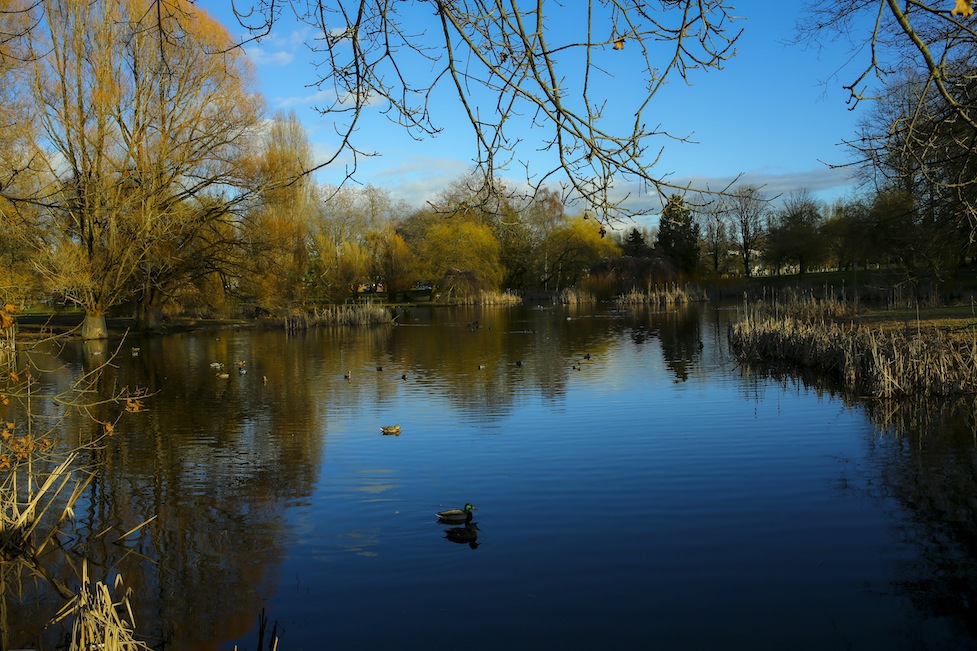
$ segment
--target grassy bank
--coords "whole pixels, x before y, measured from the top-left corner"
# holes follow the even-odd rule
[[[838,381],[846,390],[865,396],[882,398],[923,397],[954,397],[977,394],[977,318],[971,306],[864,311],[856,311],[852,304],[836,299],[816,299],[809,297],[773,302],[759,302],[745,306],[740,320],[730,327],[730,344],[740,362],[785,365],[822,373]]]

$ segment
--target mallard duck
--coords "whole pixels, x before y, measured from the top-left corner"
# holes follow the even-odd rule
[[[216,376],[219,379],[227,379],[230,377],[228,373],[223,371],[217,373]]]
[[[471,522],[473,515],[473,511],[478,509],[468,502],[463,509],[451,509],[438,512],[437,516],[440,521],[447,523],[462,523]]]
[[[220,362],[213,362],[208,366],[213,369],[221,370],[224,368],[224,364]]]
[[[393,425],[391,426],[381,426],[381,433],[384,435],[390,435],[399,436],[401,432],[401,427],[398,425]]]

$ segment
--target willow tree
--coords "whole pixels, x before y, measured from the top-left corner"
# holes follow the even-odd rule
[[[137,297],[158,302],[163,281],[191,255],[200,256],[188,242],[218,221],[231,221],[234,207],[246,194],[239,192],[243,179],[240,163],[249,147],[263,105],[253,90],[253,74],[243,54],[233,50],[216,56],[232,42],[227,31],[205,13],[180,0],[164,3],[147,0],[67,0],[35,4],[29,11],[34,25],[27,36],[32,52],[29,84],[37,132],[33,143],[34,186],[28,194],[4,186],[4,197],[18,207],[21,220],[29,221],[36,216],[29,208],[42,208],[42,216],[30,225],[41,236],[34,260],[49,289],[85,310],[83,337],[104,338],[106,310]]]
[[[593,0],[569,5],[553,0],[519,4],[492,0],[396,0],[245,0],[231,4],[240,22],[255,40],[273,31],[282,15],[295,15],[313,29],[308,44],[319,57],[309,76],[332,101],[319,108],[337,123],[340,139],[330,163],[343,155],[353,175],[360,157],[375,153],[361,149],[355,136],[362,117],[370,110],[380,111],[420,140],[438,134],[444,122],[461,116],[471,133],[475,164],[492,193],[501,187],[496,176],[524,173],[529,189],[560,184],[565,200],[584,201],[601,220],[630,215],[626,194],[614,192],[627,179],[660,190],[674,187],[665,172],[654,169],[663,143],[685,137],[659,128],[652,100],[668,81],[691,81],[693,71],[719,68],[732,56],[739,32],[732,27],[731,8],[722,0]],[[446,97],[454,100],[441,115],[435,107]]]
[[[306,301],[305,282],[309,269],[307,241],[318,203],[317,188],[312,178],[303,173],[312,166],[312,148],[304,129],[294,113],[278,112],[267,126],[257,156],[255,186],[265,188],[257,197],[242,227],[244,245],[247,255],[242,265],[241,292],[255,302],[258,309],[273,312],[301,306]]]

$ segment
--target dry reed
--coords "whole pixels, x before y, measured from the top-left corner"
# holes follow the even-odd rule
[[[149,650],[149,645],[134,638],[135,623],[129,598],[130,591],[125,589],[121,577],[116,575],[114,590],[123,595],[116,601],[107,585],[99,581],[92,583],[88,574],[87,560],[82,562],[81,586],[76,596],[64,606],[53,622],[57,622],[73,614],[74,618],[70,641],[69,651],[118,651]]]
[[[669,306],[708,300],[703,289],[690,285],[680,286],[676,284],[662,286],[649,286],[645,291],[641,291],[636,288],[615,298],[615,304],[622,306],[649,305],[662,306]]]
[[[568,305],[572,306],[576,305],[593,304],[598,302],[596,297],[593,293],[574,287],[563,289],[553,301],[557,304]]]
[[[305,318],[305,327],[318,326],[332,326],[373,325],[392,323],[393,317],[390,308],[381,305],[369,304],[361,305],[335,305],[316,308],[313,313]]]
[[[787,304],[757,305],[748,308],[740,322],[730,325],[730,344],[741,361],[770,361],[822,372],[840,381],[845,389],[862,395],[880,398],[925,397],[950,397],[977,393],[977,333],[967,340],[952,336],[936,328],[923,329],[916,327],[883,330],[840,320],[847,314],[847,308],[843,302],[821,301],[810,299]]]
[[[516,306],[522,304],[522,298],[518,295],[510,291],[501,292],[493,291],[480,290],[474,294],[468,295],[459,295],[452,298],[451,303],[455,305],[501,306]]]

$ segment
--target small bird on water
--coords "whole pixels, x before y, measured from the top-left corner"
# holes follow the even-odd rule
[[[468,502],[463,509],[450,509],[438,512],[437,515],[439,521],[447,523],[460,523],[471,522],[473,515],[473,511],[478,509]]]

